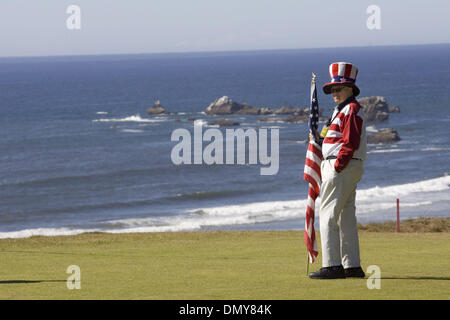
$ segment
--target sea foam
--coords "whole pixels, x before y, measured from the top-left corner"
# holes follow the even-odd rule
[[[134,115],[123,118],[108,118],[110,119],[105,118],[92,120],[94,122],[162,122],[168,120],[164,118],[154,118],[150,119],[146,118],[142,118],[139,114],[136,115]]]
[[[288,228],[292,221],[300,221],[299,225],[303,225],[306,211],[307,199],[275,201],[212,207],[204,207],[187,210],[183,214],[171,216],[121,219],[106,221],[94,228],[79,228],[75,229],[65,228],[41,228],[21,230],[12,232],[0,232],[0,238],[22,238],[37,235],[53,236],[58,235],[73,235],[88,232],[128,233],[143,232],[192,231],[210,227],[254,225],[274,222],[285,221]],[[400,199],[400,213],[402,219],[426,216],[450,216],[448,209],[450,205],[450,174],[441,177],[427,180],[404,184],[387,186],[378,186],[371,188],[357,190],[356,204],[358,221],[364,223],[394,220],[396,216],[396,198]],[[320,197],[316,200],[316,210],[319,211]],[[318,221],[321,214],[316,215]]]

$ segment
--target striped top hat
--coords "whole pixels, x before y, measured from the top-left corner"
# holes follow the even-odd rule
[[[360,91],[358,87],[357,87],[355,83],[358,72],[358,68],[351,63],[343,62],[338,62],[330,64],[329,70],[331,81],[323,86],[323,90],[325,94],[331,94],[331,87],[338,85],[347,86],[353,88],[354,97],[355,96],[359,95]]]

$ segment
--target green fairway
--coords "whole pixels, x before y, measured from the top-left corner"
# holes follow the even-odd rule
[[[125,234],[86,234],[75,236],[45,237],[35,237],[24,239],[0,239],[0,299],[7,299],[450,299],[450,233],[388,233],[360,232],[361,258],[364,271],[370,265],[378,265],[381,271],[381,288],[368,290],[367,279],[311,280],[306,275],[306,254],[302,231],[220,231],[216,232],[192,232]],[[65,272],[70,265],[80,266],[81,274],[81,289],[68,290],[67,278],[71,275]],[[310,271],[318,270],[320,259],[310,266]]]

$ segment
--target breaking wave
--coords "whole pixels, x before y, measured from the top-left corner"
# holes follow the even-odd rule
[[[91,120],[94,122],[151,122],[162,122],[167,120],[166,118],[156,117],[151,119],[147,118],[143,118],[138,114],[134,115],[123,118],[106,118]]]
[[[234,205],[211,207],[203,207],[187,210],[181,214],[170,216],[122,219],[105,221],[93,228],[86,226],[86,228],[39,228],[8,232],[0,232],[0,238],[20,238],[38,235],[52,236],[61,235],[71,235],[88,232],[128,233],[141,232],[192,231],[210,227],[219,228],[223,226],[264,224],[272,222],[293,220],[304,221],[307,202],[306,198],[299,200],[290,200],[252,203],[240,205]],[[396,215],[396,199],[400,198],[400,210],[402,219],[426,216],[450,216],[448,209],[450,205],[450,174],[437,178],[411,183],[381,187],[377,186],[372,188],[358,190],[356,203],[358,221],[364,223],[390,220],[394,220]],[[201,197],[206,195],[195,193],[194,197]],[[320,197],[315,205],[319,206]]]

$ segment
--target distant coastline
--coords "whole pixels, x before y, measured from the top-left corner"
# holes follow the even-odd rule
[[[12,60],[13,59],[43,59],[50,58],[55,59],[80,58],[85,59],[100,57],[110,57],[111,59],[118,58],[122,58],[125,56],[132,56],[136,58],[153,56],[156,57],[176,57],[183,56],[200,57],[211,56],[211,57],[224,55],[228,56],[237,55],[242,55],[267,54],[274,53],[307,51],[322,50],[328,50],[332,49],[339,50],[356,49],[392,48],[419,47],[442,46],[450,46],[450,42],[443,43],[429,43],[407,44],[395,44],[355,46],[323,47],[299,48],[259,49],[230,50],[218,51],[214,50],[208,51],[182,51],[152,52],[128,52],[106,53],[65,54],[43,55],[30,55],[8,56],[0,56],[0,62],[4,59]]]

